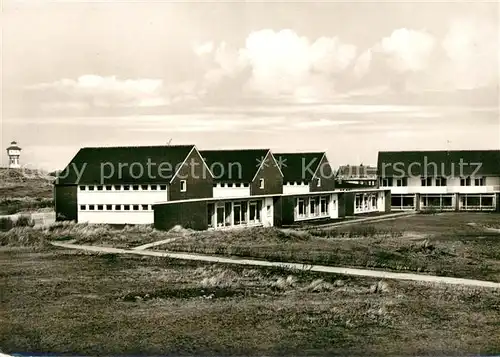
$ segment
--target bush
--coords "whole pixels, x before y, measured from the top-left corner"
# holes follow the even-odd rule
[[[14,223],[12,219],[8,217],[2,217],[4,218],[0,218],[0,231],[8,231],[14,227]]]
[[[18,217],[18,218],[15,222],[15,226],[18,227],[33,227],[34,225],[34,223],[33,219],[29,216],[26,215],[22,215]]]

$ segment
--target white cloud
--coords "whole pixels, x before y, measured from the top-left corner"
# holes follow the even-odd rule
[[[362,77],[368,73],[372,59],[372,51],[373,50],[369,49],[365,51],[356,59],[356,61],[353,70],[355,75],[358,77]]]
[[[206,42],[200,45],[196,45],[193,50],[199,56],[207,54],[212,53],[214,46],[213,42]]]
[[[245,69],[250,69],[251,74],[246,87],[251,91],[265,95],[276,96],[288,95],[292,98],[302,101],[314,100],[314,98],[329,96],[333,88],[333,76],[346,70],[356,57],[356,49],[354,45],[342,43],[338,38],[321,37],[312,42],[308,38],[300,36],[293,31],[288,29],[277,31],[269,29],[251,32],[246,39],[244,48],[232,49],[222,42],[212,53],[215,66],[206,73],[205,79],[209,82],[218,82]],[[194,52],[199,54],[200,50]]]
[[[87,74],[81,76],[76,79],[64,79],[49,83],[44,83],[29,87],[28,89],[33,91],[44,92],[46,96],[44,103],[46,108],[60,108],[64,107],[79,108],[87,106],[105,107],[120,106],[140,106],[144,107],[153,106],[160,106],[168,104],[168,100],[163,93],[163,82],[159,79],[119,79],[114,76],[103,77],[103,76]],[[67,97],[72,98],[67,101]]]
[[[398,71],[404,72],[411,71],[420,71],[426,69],[429,63],[430,57],[435,46],[435,40],[433,36],[425,32],[402,28],[396,30],[388,37],[383,38],[377,47],[382,52],[389,56],[389,61],[391,66]]]

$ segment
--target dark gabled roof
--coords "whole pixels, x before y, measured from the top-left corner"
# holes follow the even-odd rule
[[[321,162],[321,160],[325,153],[323,152],[310,152],[306,153],[272,153],[284,176],[283,181],[286,182],[309,182],[312,180],[313,176]]]
[[[377,168],[372,166],[358,165],[342,165],[344,166],[340,166],[338,172],[338,176],[341,177],[346,178],[355,176],[360,177],[365,177],[373,175],[377,175]]]
[[[248,183],[252,182],[263,160],[269,151],[269,149],[242,149],[240,150],[206,150],[200,151],[201,156],[205,159],[206,164],[213,174],[215,181],[226,182],[231,182]]]
[[[470,151],[417,151],[379,152],[378,157],[378,175],[383,177],[420,176],[449,176],[457,177],[475,175],[475,176],[496,175],[500,175],[500,150],[474,150]]]
[[[18,151],[23,150],[18,146],[16,141],[12,141],[10,145],[6,150],[20,150]]]
[[[176,173],[176,168],[180,167],[195,145],[180,145],[178,146],[153,146],[119,147],[100,147],[82,148],[59,175],[56,184],[102,184],[125,183],[169,183]]]

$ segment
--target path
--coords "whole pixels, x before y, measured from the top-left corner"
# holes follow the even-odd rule
[[[465,286],[495,288],[500,290],[500,283],[487,281],[425,275],[406,273],[387,272],[375,270],[348,268],[316,265],[311,265],[292,263],[272,262],[261,260],[232,258],[185,253],[178,253],[115,248],[84,245],[80,245],[57,242],[52,242],[51,244],[58,247],[70,249],[76,249],[90,252],[120,254],[132,254],[146,256],[164,257],[166,258],[228,264],[274,267],[281,267],[290,269],[348,275],[361,276],[384,279],[409,280],[422,282],[441,283],[460,285]]]
[[[157,246],[169,243],[177,240],[181,238],[179,237],[175,237],[177,238],[170,238],[145,244],[143,245],[132,248],[134,250],[143,250],[151,248]]]

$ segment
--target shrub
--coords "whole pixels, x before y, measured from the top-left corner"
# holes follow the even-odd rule
[[[12,219],[8,217],[2,217],[4,218],[0,218],[0,231],[8,231],[14,227],[14,223]]]
[[[18,218],[15,222],[15,226],[18,227],[32,227],[35,225],[33,220],[30,216],[24,215],[22,215],[18,217]]]

